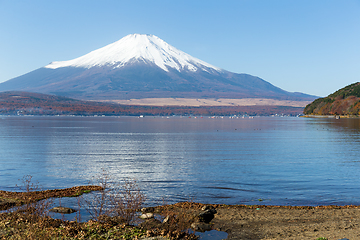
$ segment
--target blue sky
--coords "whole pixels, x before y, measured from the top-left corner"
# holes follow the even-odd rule
[[[360,0],[247,0],[207,1],[135,0],[60,0],[0,0],[0,82],[16,77],[46,65],[53,61],[69,60],[77,57],[116,41],[129,34],[135,33],[154,34],[175,47],[193,56],[218,67],[237,73],[247,73],[261,78],[285,90],[293,92],[302,92],[319,96],[325,96],[349,84],[360,81]]]

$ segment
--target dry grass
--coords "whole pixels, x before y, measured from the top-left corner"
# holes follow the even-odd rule
[[[94,221],[90,221],[83,223],[72,221],[64,221],[57,219],[53,219],[49,217],[40,217],[32,214],[16,213],[4,213],[0,215],[0,239],[30,239],[28,240],[37,239],[130,239],[136,239],[142,236],[145,236],[145,230],[124,224],[101,223]]]
[[[85,201],[80,195],[86,191],[81,188],[71,188],[65,192],[73,196],[78,198],[78,211],[82,208],[86,208],[93,219],[86,222],[81,222],[80,210],[73,221],[67,221],[51,218],[48,214],[51,201],[49,198],[64,196],[64,192],[60,190],[42,191],[39,190],[39,184],[32,184],[32,176],[25,176],[22,180],[24,192],[3,192],[2,196],[13,197],[21,206],[15,210],[9,210],[0,214],[0,239],[115,239],[138,239],[145,236],[150,237],[165,236],[169,239],[198,239],[195,235],[186,233],[182,230],[189,228],[188,219],[185,212],[176,213],[169,209],[166,213],[169,217],[169,221],[165,224],[158,224],[155,226],[144,224],[137,226],[131,225],[137,218],[139,210],[145,200],[145,197],[138,186],[135,180],[129,179],[125,179],[120,183],[114,183],[106,172],[104,171],[94,179],[98,185],[91,188],[98,190],[97,194],[87,195],[91,197]]]
[[[93,182],[103,189],[89,199],[83,199],[84,206],[94,220],[101,222],[109,218],[116,219],[129,225],[129,224],[134,223],[137,213],[144,203],[145,201],[145,195],[141,191],[135,179],[123,179],[123,181],[119,183],[113,180],[107,172],[103,170],[102,173],[95,177],[94,178]]]
[[[0,191],[0,210],[5,210],[15,206],[19,206],[23,205],[27,203],[36,202],[43,199],[53,198],[70,197],[76,197],[82,195],[83,193],[87,193],[91,191],[98,191],[102,189],[100,186],[79,186],[75,187],[63,189],[61,189],[38,191],[18,192],[4,191]]]
[[[2,203],[7,201],[20,206],[15,209],[10,209],[6,212],[0,214],[0,239],[135,239],[145,234],[145,230],[129,225],[126,219],[131,219],[135,215],[136,209],[129,209],[134,206],[140,206],[143,202],[144,198],[137,186],[136,182],[126,181],[124,191],[120,189],[116,189],[114,196],[109,193],[115,190],[111,189],[108,175],[104,171],[98,179],[99,186],[85,186],[59,190],[51,190],[41,191],[38,183],[33,183],[31,175],[25,175],[21,181],[22,185],[18,186],[22,192],[13,192],[1,191]],[[53,219],[48,215],[50,206],[54,197],[65,197],[78,197],[78,208],[86,207],[91,216],[98,221],[92,220],[82,223],[80,212],[79,210],[74,221],[65,221],[57,219]],[[97,190],[99,194],[95,194],[86,202],[82,201],[80,194],[90,192],[90,190]],[[114,212],[125,212],[130,216],[118,217]],[[120,204],[120,199],[128,201],[124,206]],[[116,206],[111,204],[115,199],[119,202]],[[12,206],[14,205],[4,204],[3,208]],[[138,193],[131,197],[133,190]],[[118,209],[123,206],[125,209]]]
[[[141,191],[137,184],[136,180],[128,179],[124,179],[122,184],[118,185],[115,190],[111,197],[111,201],[113,208],[113,214],[118,217],[120,217],[128,224],[134,223],[136,219],[138,210],[140,209],[145,201],[145,195]]]
[[[102,222],[90,221],[83,223],[80,222],[80,214],[76,217],[78,221],[65,221],[57,219],[53,219],[48,215],[52,197],[66,196],[78,196],[87,191],[82,188],[71,188],[64,191],[41,191],[38,183],[32,183],[32,176],[28,175],[21,180],[23,185],[19,187],[25,192],[2,192],[4,196],[10,196],[15,198],[17,203],[22,205],[12,211],[8,211],[0,214],[0,239],[135,239],[140,236],[144,235],[145,231],[135,227],[129,226],[126,224],[119,224],[119,222],[113,221]],[[106,185],[90,188],[100,190],[104,190]],[[79,200],[79,209],[81,204]]]

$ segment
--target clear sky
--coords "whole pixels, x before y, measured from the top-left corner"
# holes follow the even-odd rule
[[[173,46],[199,59],[226,70],[238,73],[245,73],[260,77],[276,86],[291,92],[300,92],[321,96],[325,96],[349,84],[360,81],[360,0],[228,0],[224,1],[200,0],[185,0],[179,1],[161,0],[32,0],[0,0],[0,83],[44,66],[53,61],[60,61],[73,59],[118,40],[128,34],[139,33],[156,35]]]

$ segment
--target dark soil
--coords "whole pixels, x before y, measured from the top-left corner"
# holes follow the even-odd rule
[[[228,239],[256,240],[265,239],[269,240],[280,239],[294,240],[303,239],[315,240],[318,238],[323,237],[329,240],[336,240],[345,238],[353,240],[360,239],[360,206],[329,206],[307,207],[273,206],[267,206],[227,205],[212,205],[217,211],[215,218],[211,221],[212,229],[228,232]],[[183,209],[197,213],[203,204],[179,203],[171,206],[172,210],[176,212],[176,208]]]

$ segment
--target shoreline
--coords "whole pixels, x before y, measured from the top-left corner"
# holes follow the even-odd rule
[[[39,201],[50,198],[77,197],[92,191],[100,191],[104,189],[102,187],[93,185],[87,186],[77,186],[69,188],[60,189],[42,190],[26,192],[27,191],[6,191],[0,190],[0,211],[6,210],[16,206],[20,206],[27,203],[31,203]],[[210,204],[198,203],[194,202],[195,204],[208,205],[219,207],[228,207],[228,206],[240,208],[251,208],[249,209],[258,208],[274,208],[297,209],[351,209],[353,208],[360,209],[360,205],[294,205],[276,205],[254,204]],[[164,204],[167,205],[175,205],[183,203],[187,203],[188,201],[171,204]],[[158,206],[153,206],[153,208],[161,207],[163,205],[156,205]]]
[[[353,119],[360,118],[360,116],[352,115],[304,115],[300,117],[309,118],[329,118],[342,119],[340,118]]]
[[[0,190],[0,211],[4,211],[17,206],[21,206],[25,204],[32,203],[51,198],[74,197],[76,197],[88,192],[102,190],[103,188],[99,186],[90,185],[88,186],[78,186],[69,188],[61,189],[46,190],[36,191],[26,191],[20,192],[8,191],[4,191]]]
[[[216,213],[208,225],[209,229],[225,232],[229,235],[227,239],[264,239],[270,240],[279,239],[311,239],[315,240],[323,236],[329,240],[336,240],[345,238],[352,239],[360,239],[360,205],[346,205],[342,206],[334,205],[310,206],[253,205],[206,204],[191,202],[180,202],[173,204],[145,208],[150,210],[155,214],[163,216],[180,216],[184,220],[182,224],[184,229],[189,229],[194,220],[194,216],[199,214],[204,207],[210,207],[216,210]],[[12,192],[0,191],[0,205],[4,206],[4,199],[9,199],[13,202],[20,203],[26,199],[40,200],[39,196],[43,199],[57,197],[75,197],[87,192],[87,190],[100,190],[100,188],[93,186],[80,186],[71,188],[30,192]],[[145,220],[141,226],[142,236],[164,236],[161,231],[172,236],[170,233],[163,230],[164,224],[153,218],[150,220]],[[74,221],[64,221],[57,219],[47,219],[48,222],[55,222],[75,227],[86,226],[95,224],[92,220],[80,223],[76,225]],[[8,233],[11,231],[5,227],[11,222],[9,219],[10,213],[3,212],[0,216],[3,220],[0,221],[0,239],[2,231]],[[135,231],[138,227],[133,226],[123,227],[123,231]],[[13,218],[20,219],[24,219],[23,214],[19,217],[15,210]],[[98,225],[104,228],[108,223],[97,222]],[[45,231],[54,231],[54,227]],[[163,239],[180,239],[171,237]],[[14,207],[9,205],[7,209]],[[28,231],[32,231],[30,226]],[[178,226],[179,222],[174,225]]]

